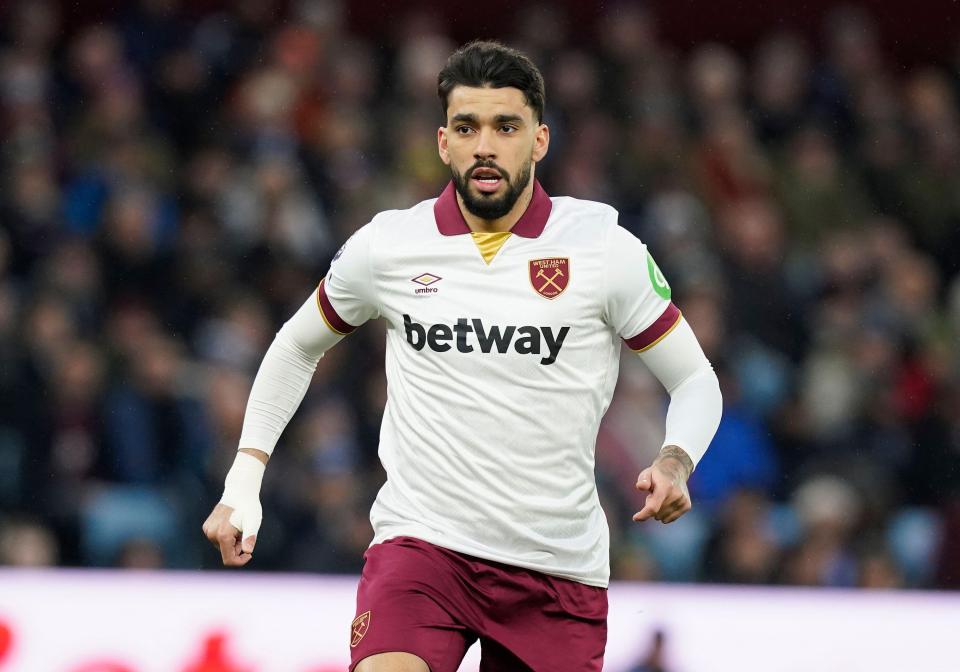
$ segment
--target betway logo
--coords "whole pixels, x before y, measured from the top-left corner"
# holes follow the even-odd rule
[[[480,318],[458,318],[455,325],[435,324],[428,329],[411,319],[410,315],[404,314],[404,325],[407,342],[419,352],[426,346],[437,352],[446,352],[455,347],[459,352],[468,353],[475,351],[474,341],[482,353],[491,353],[495,348],[498,353],[504,354],[512,347],[519,354],[543,354],[542,345],[546,346],[547,356],[540,359],[540,364],[547,365],[555,362],[570,328],[566,326],[560,328],[556,335],[551,327],[517,326],[512,325],[504,327],[493,325],[487,329]],[[476,337],[468,343],[468,337],[472,333]]]

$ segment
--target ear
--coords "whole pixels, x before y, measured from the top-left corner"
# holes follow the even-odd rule
[[[546,124],[541,123],[536,130],[532,155],[533,162],[539,162],[546,156],[549,146],[550,137],[549,128]]]
[[[439,127],[437,136],[438,144],[438,149],[439,155],[444,164],[449,165],[450,163],[450,159],[447,144],[446,127]]]

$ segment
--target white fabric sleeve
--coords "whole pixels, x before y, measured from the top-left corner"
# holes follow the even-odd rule
[[[303,400],[319,361],[325,352],[362,323],[378,314],[370,268],[370,244],[373,226],[369,224],[356,232],[334,258],[330,270],[315,291],[279,331],[266,353],[255,378],[247,405],[239,444],[239,448],[253,448],[272,454],[280,435]]]
[[[665,387],[671,396],[666,421],[666,433],[663,445],[675,445],[687,452],[695,467],[706,451],[718,427],[722,412],[722,398],[717,377],[688,323],[680,316],[678,325],[653,346],[638,354],[643,362]]]
[[[266,352],[253,384],[246,408],[239,448],[256,448],[271,455],[281,434],[304,397],[319,361],[325,351],[341,340],[344,336],[331,330],[322,318],[314,292],[289,321],[285,323]]]

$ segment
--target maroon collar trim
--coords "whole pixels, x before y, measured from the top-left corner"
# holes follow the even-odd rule
[[[539,183],[535,179],[533,192],[530,203],[518,221],[512,227],[511,232],[519,236],[527,238],[536,238],[540,236],[544,229],[552,209],[552,201]],[[438,230],[442,235],[449,236],[471,233],[465,220],[458,204],[454,183],[451,181],[434,204],[434,212]]]

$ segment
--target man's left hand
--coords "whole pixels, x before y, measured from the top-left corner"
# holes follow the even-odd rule
[[[653,518],[666,524],[674,521],[692,508],[687,482],[693,467],[691,460],[682,450],[674,446],[666,446],[652,465],[640,473],[636,486],[638,490],[649,493],[646,498],[643,509],[633,516],[634,521],[642,521]]]

